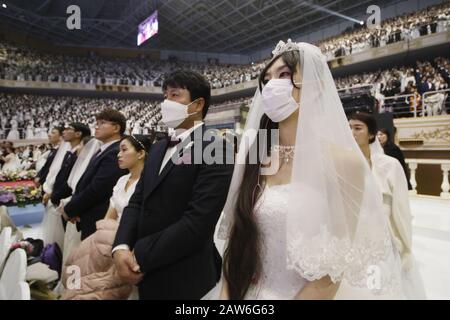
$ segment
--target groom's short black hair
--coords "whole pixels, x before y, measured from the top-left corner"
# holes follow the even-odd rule
[[[205,118],[209,108],[211,95],[211,88],[209,82],[200,74],[196,72],[189,70],[179,70],[165,76],[165,78],[162,87],[164,92],[168,86],[175,88],[179,88],[186,89],[189,91],[191,98],[191,102],[199,98],[203,98],[205,102],[202,114],[202,118]]]

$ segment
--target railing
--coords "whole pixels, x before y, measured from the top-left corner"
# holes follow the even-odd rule
[[[440,193],[440,197],[444,199],[450,199],[450,194],[449,190],[450,190],[449,178],[450,164],[450,160],[440,159],[406,159],[405,161],[408,163],[410,171],[410,182],[413,189],[409,193],[416,195],[417,191],[416,171],[418,167],[418,164],[423,164],[440,165],[443,173],[443,179],[441,184],[441,188],[442,192]]]
[[[418,113],[420,97],[419,93],[410,94],[402,95],[387,97],[382,98],[383,103],[379,111],[381,113],[393,113],[394,118],[405,117],[411,117],[409,116],[417,117]]]
[[[339,92],[343,92],[345,93],[350,90],[354,90],[364,88],[371,88],[371,91],[374,95],[374,84],[359,84],[361,85],[357,85],[349,87],[341,88],[337,90],[339,94]]]
[[[380,97],[375,91],[375,84],[366,84],[343,88],[337,90],[341,98],[344,94],[350,94],[352,90],[357,91],[358,89],[371,87],[371,91],[374,96],[379,102],[379,113],[392,113],[394,118],[428,116],[443,115],[450,114],[450,89],[426,92],[421,95],[417,93],[391,96],[387,97]]]

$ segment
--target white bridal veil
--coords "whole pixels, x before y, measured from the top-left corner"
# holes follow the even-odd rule
[[[369,166],[353,137],[325,57],[317,47],[307,43],[295,43],[290,41],[286,43],[280,41],[273,53],[277,56],[286,51],[298,50],[301,58],[300,65],[302,70],[299,120],[297,127],[295,150],[288,202],[287,223],[287,265],[304,278],[311,281],[316,280],[328,275],[335,282],[345,280],[351,285],[369,289],[375,293],[380,293],[399,289],[401,265],[395,253],[389,232],[388,219],[383,212],[382,197],[373,177]],[[252,102],[240,146],[228,197],[219,227],[219,238],[226,240],[231,230],[233,224],[237,197],[243,177],[245,166],[242,164],[257,137],[245,133],[258,130],[263,113],[260,94],[258,88]]]

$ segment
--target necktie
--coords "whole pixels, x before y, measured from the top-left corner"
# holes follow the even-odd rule
[[[101,152],[101,149],[98,149],[91,159],[88,166],[89,168],[92,164],[98,157]]]

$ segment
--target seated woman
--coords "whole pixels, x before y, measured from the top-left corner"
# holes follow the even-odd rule
[[[129,170],[129,174],[122,176],[114,187],[109,208],[104,219],[97,221],[97,231],[82,242],[79,247],[72,251],[63,267],[62,282],[64,289],[61,299],[67,300],[71,299],[127,299],[132,291],[132,286],[123,283],[117,273],[111,255],[111,249],[120,221],[122,213],[134,191],[144,166],[145,159],[152,142],[147,136],[136,137],[132,135],[123,138],[120,144],[120,151],[117,156],[120,168]],[[78,274],[82,277],[79,283],[72,280],[74,274]],[[74,272],[74,266],[80,268]]]
[[[2,169],[3,172],[12,172],[20,170],[20,162],[17,156],[13,147],[7,147],[6,149],[5,156],[1,157],[4,162]]]

